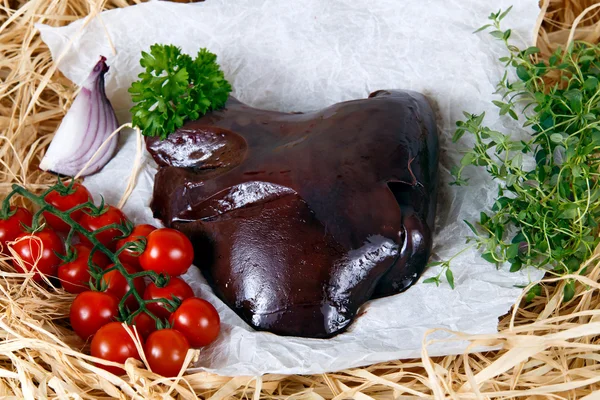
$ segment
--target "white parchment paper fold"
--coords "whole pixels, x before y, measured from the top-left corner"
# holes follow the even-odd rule
[[[474,220],[493,203],[496,187],[481,171],[472,171],[469,188],[448,187],[450,167],[460,159],[460,145],[450,143],[455,121],[462,118],[462,111],[487,112],[489,123],[500,129],[519,129],[516,125],[500,120],[492,102],[495,85],[503,72],[496,60],[503,52],[502,46],[487,35],[471,33],[485,22],[490,12],[515,6],[505,21],[521,45],[531,44],[531,31],[539,11],[535,1],[496,0],[492,1],[468,0],[373,0],[358,2],[351,0],[236,0],[209,0],[194,5],[154,2],[105,12],[85,23],[82,19],[62,28],[38,26],[62,72],[75,83],[81,84],[101,54],[108,57],[107,93],[122,123],[129,119],[130,98],[126,91],[141,69],[139,65],[140,52],[155,43],[174,43],[193,55],[202,46],[216,53],[237,98],[251,106],[284,111],[309,111],[350,99],[363,98],[377,89],[412,89],[426,94],[438,112],[441,141],[441,187],[433,257],[448,258],[464,247],[464,238],[469,232],[462,219]],[[195,268],[185,276],[199,295],[213,302],[222,316],[223,332],[217,342],[202,351],[198,367],[225,375],[251,375],[267,373],[320,373],[394,359],[420,356],[423,335],[429,328],[444,328],[472,333],[495,333],[499,316],[507,312],[522,291],[516,287],[541,276],[539,271],[507,272],[485,262],[474,249],[454,260],[456,290],[419,283],[403,294],[370,302],[348,332],[326,341],[284,337],[254,331],[214,296]],[[100,173],[86,179],[86,185],[95,193],[116,204],[124,190],[135,156],[135,138],[130,132],[122,135],[119,153]],[[156,166],[146,154],[143,169],[125,211],[137,223],[154,222],[149,206]],[[464,352],[465,342],[445,342],[428,347],[430,354],[439,355]],[[432,337],[444,338],[440,331]],[[425,278],[437,272],[431,269]]]

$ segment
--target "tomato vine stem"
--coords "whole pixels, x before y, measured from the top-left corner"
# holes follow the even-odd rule
[[[59,218],[71,227],[65,244],[67,248],[71,245],[71,240],[75,233],[87,239],[92,245],[88,261],[89,272],[94,282],[90,282],[90,287],[97,290],[102,281],[103,276],[110,271],[118,270],[128,283],[129,289],[124,295],[119,304],[119,321],[131,324],[136,316],[144,312],[154,320],[158,329],[168,327],[168,323],[164,321],[153,313],[147,308],[147,303],[163,303],[168,310],[173,310],[178,306],[177,301],[165,298],[145,300],[135,287],[134,280],[141,277],[149,277],[153,282],[160,283],[169,278],[152,271],[128,272],[118,257],[121,252],[134,246],[141,252],[144,248],[136,241],[128,241],[117,251],[113,252],[96,238],[96,234],[111,229],[118,229],[125,237],[132,231],[129,222],[118,224],[111,224],[94,231],[88,231],[70,216],[72,212],[82,209],[90,209],[94,212],[100,212],[104,207],[103,201],[101,207],[97,207],[90,201],[76,206],[66,211],[62,211],[46,201],[45,197],[54,190],[60,191],[64,185],[60,182],[51,187],[40,195],[36,195],[18,184],[12,184],[12,190],[3,201],[1,215],[8,215],[10,211],[10,200],[15,195],[20,195],[41,208],[34,215],[31,230],[39,230],[39,221],[43,212],[51,213]],[[104,270],[95,264],[92,259],[96,251],[104,253],[114,266]],[[138,309],[132,312],[126,308],[125,302],[132,294],[139,305]]]

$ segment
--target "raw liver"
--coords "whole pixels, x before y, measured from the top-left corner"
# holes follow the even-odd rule
[[[311,113],[284,113],[255,109],[231,98],[224,109],[212,112],[196,121],[188,122],[165,140],[147,138],[146,146],[160,167],[155,179],[152,210],[165,224],[183,231],[194,243],[197,264],[218,296],[254,328],[284,335],[323,338],[339,334],[350,325],[360,306],[370,299],[394,294],[406,289],[416,281],[425,267],[430,254],[437,193],[438,141],[434,115],[425,97],[415,91],[377,91],[365,99],[345,102]]]

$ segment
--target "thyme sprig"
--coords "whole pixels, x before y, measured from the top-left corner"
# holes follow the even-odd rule
[[[471,223],[465,221],[473,233],[468,239],[480,249],[485,260],[498,265],[510,263],[510,271],[517,271],[526,265],[542,268],[557,276],[573,273],[582,273],[581,264],[588,258],[599,243],[600,189],[598,178],[600,171],[600,46],[582,42],[574,42],[565,49],[558,49],[546,61],[539,59],[540,50],[534,46],[522,50],[510,43],[511,30],[501,30],[500,22],[511,9],[490,14],[491,23],[477,30],[491,30],[491,35],[502,41],[509,53],[500,59],[507,70],[497,86],[497,92],[502,98],[493,102],[499,109],[499,114],[522,122],[522,126],[529,135],[524,139],[515,132],[499,132],[484,125],[485,114],[464,113],[465,119],[459,122],[452,141],[457,142],[466,134],[474,138],[474,146],[466,150],[459,165],[452,168],[453,185],[465,185],[469,183],[466,173],[471,166],[483,168],[498,185],[498,196],[489,212],[481,212],[479,221]],[[573,298],[575,282],[569,281],[564,289],[564,300]],[[450,261],[438,264],[449,271]]]

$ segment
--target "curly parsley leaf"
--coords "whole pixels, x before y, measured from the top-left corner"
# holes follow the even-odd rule
[[[133,125],[139,127],[144,135],[165,139],[171,133],[182,126],[186,120],[194,120],[210,111],[224,107],[232,87],[227,81],[217,62],[217,56],[206,49],[201,49],[194,60],[187,54],[182,53],[178,46],[156,44],[150,47],[150,52],[142,52],[140,64],[146,70],[138,75],[139,80],[132,83],[129,91],[135,104],[131,110]]]

